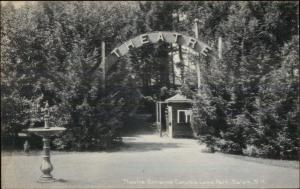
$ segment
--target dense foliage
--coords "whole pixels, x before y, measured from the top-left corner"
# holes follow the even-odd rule
[[[148,108],[153,106],[155,100],[163,100],[179,89],[189,97],[195,99],[193,126],[212,150],[218,150],[229,153],[244,154],[252,156],[295,159],[299,150],[299,132],[298,128],[299,118],[298,98],[299,92],[299,67],[298,2],[196,2],[183,1],[179,2],[49,2],[27,3],[16,10],[9,2],[1,7],[1,136],[11,141],[24,128],[39,126],[43,124],[41,109],[48,100],[51,110],[51,124],[58,126],[64,126],[69,129],[63,137],[55,140],[56,147],[78,149],[109,148],[118,137],[118,128],[122,127],[126,118],[138,108],[140,102],[145,102]],[[101,41],[106,41],[106,53],[110,52],[115,46],[137,35],[152,31],[163,30],[168,31],[172,30],[193,36],[194,19],[198,19],[199,38],[216,49],[218,36],[223,38],[223,56],[221,60],[214,61],[191,54],[180,46],[161,43],[153,45],[147,45],[133,51],[120,59],[107,76],[107,88],[104,92],[101,87]],[[201,91],[196,91],[195,72],[185,62],[187,58],[194,64],[199,64],[201,72]],[[174,62],[174,55],[179,56],[179,62]],[[174,66],[181,70],[179,75],[175,72]],[[154,113],[154,107],[147,111]],[[174,81],[180,80],[180,85]]]
[[[115,45],[116,41],[112,40],[121,34],[117,31],[127,23],[126,15],[130,13],[132,8],[118,3],[110,5],[106,4],[75,2],[71,3],[55,2],[40,2],[33,4],[27,4],[17,10],[9,3],[2,8],[1,15],[2,24],[1,37],[1,59],[2,69],[1,94],[2,134],[3,138],[14,139],[19,132],[26,127],[43,126],[43,116],[40,110],[48,100],[50,106],[52,126],[63,126],[68,128],[66,134],[55,142],[59,148],[85,149],[109,147],[117,137],[117,129],[122,126],[122,121],[130,111],[135,100],[129,91],[124,90],[120,96],[111,96],[116,92],[114,88],[105,92],[101,89],[101,70],[99,66],[101,62],[101,41],[110,41],[107,45],[109,51],[111,45]]]
[[[206,133],[204,140],[213,148],[224,152],[250,155],[254,156],[278,158],[296,158],[299,151],[299,131],[297,127],[299,120],[298,98],[299,92],[299,44],[297,12],[298,3],[292,2],[224,2],[220,3],[204,2],[194,2],[194,7],[187,3],[185,11],[192,17],[197,17],[203,13],[202,24],[201,35],[203,39],[210,39],[215,42],[218,36],[223,36],[223,59],[216,62],[202,62],[202,72],[203,88],[196,100],[195,111],[198,116],[195,119],[202,132]]]

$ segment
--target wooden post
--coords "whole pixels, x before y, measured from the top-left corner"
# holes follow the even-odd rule
[[[101,43],[101,50],[102,60],[101,64],[102,72],[102,88],[105,93],[106,83],[105,83],[106,81],[106,74],[105,76],[106,72],[106,67],[105,63],[106,65],[105,58],[106,58],[105,55],[105,43],[103,40]]]
[[[195,30],[194,32],[195,34],[195,38],[198,39],[199,39],[198,26],[198,19],[195,19],[195,24],[194,22],[195,26]]]
[[[219,59],[222,59],[222,37],[219,37],[218,40],[218,55]]]
[[[199,62],[196,64],[196,69],[198,82],[197,89],[198,87],[198,91],[200,94],[201,80],[200,65],[199,66],[200,61],[200,57],[198,57]]]
[[[159,115],[158,117],[159,111],[158,109],[159,105],[158,107],[158,102],[156,102],[156,125],[158,133],[159,131]]]
[[[159,123],[160,121],[159,126],[160,126],[159,129],[160,137],[162,137],[162,123],[161,116],[162,118],[161,113],[161,102],[159,102]]]
[[[158,124],[158,105],[156,101],[156,112],[155,110],[156,114],[156,124]]]
[[[174,49],[172,44],[171,49],[171,55],[172,59],[171,57],[172,71],[172,78],[173,86],[175,89],[175,70],[174,65],[175,67],[174,62]]]
[[[158,102],[160,101],[156,102],[156,123],[157,129],[159,133],[160,137],[162,137],[162,132],[160,116],[160,102]]]
[[[198,57],[198,62],[196,64],[196,70],[198,82],[197,88],[198,86],[198,93],[200,93],[201,82],[201,78],[200,65],[199,66],[200,62],[200,57]],[[197,39],[199,39],[198,26],[198,19],[195,19],[195,29],[194,31],[196,40]]]

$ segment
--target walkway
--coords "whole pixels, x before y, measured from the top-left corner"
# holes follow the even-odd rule
[[[49,184],[39,184],[35,182],[40,174],[39,167],[41,159],[38,152],[27,156],[18,153],[13,156],[2,155],[2,187],[5,188],[142,188],[152,188],[156,187],[163,188],[245,188],[299,188],[299,170],[292,166],[297,166],[297,162],[279,161],[262,160],[258,162],[251,161],[240,156],[232,156],[219,153],[205,153],[201,151],[205,145],[199,145],[196,140],[186,139],[178,139],[160,138],[155,135],[139,135],[124,138],[126,145],[121,151],[113,152],[53,152],[52,161],[55,167],[53,174],[56,178],[66,182],[60,182]],[[282,167],[287,164],[289,167]]]

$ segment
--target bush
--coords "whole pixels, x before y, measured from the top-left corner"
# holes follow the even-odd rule
[[[223,139],[224,140],[218,140],[216,143],[217,148],[222,152],[226,153],[235,154],[242,154],[242,149],[243,149],[241,145],[232,141],[228,141]]]
[[[205,142],[207,147],[210,152],[215,152],[216,138],[210,135],[206,135],[203,139],[203,142]]]
[[[74,131],[67,131],[64,135],[58,138],[54,139],[52,143],[53,143],[55,149],[58,150],[74,150],[78,151],[91,150],[105,150],[112,149],[122,144],[122,139],[118,132],[114,131],[108,131],[107,133],[99,134],[99,132],[97,136],[86,137],[88,136],[82,136],[79,140],[76,132],[75,134]]]
[[[261,151],[260,149],[253,145],[247,145],[245,149],[242,150],[244,155],[255,157],[260,157],[262,156]]]

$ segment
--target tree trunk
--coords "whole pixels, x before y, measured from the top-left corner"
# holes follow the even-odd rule
[[[181,65],[181,83],[183,84],[185,81],[185,75],[184,77],[185,71],[184,64],[182,52],[182,47],[180,44],[178,49],[179,55],[179,57]]]
[[[172,73],[172,84],[175,89],[175,71],[174,67],[174,65],[175,67],[173,58],[174,52],[173,46],[171,49],[171,59]]]

